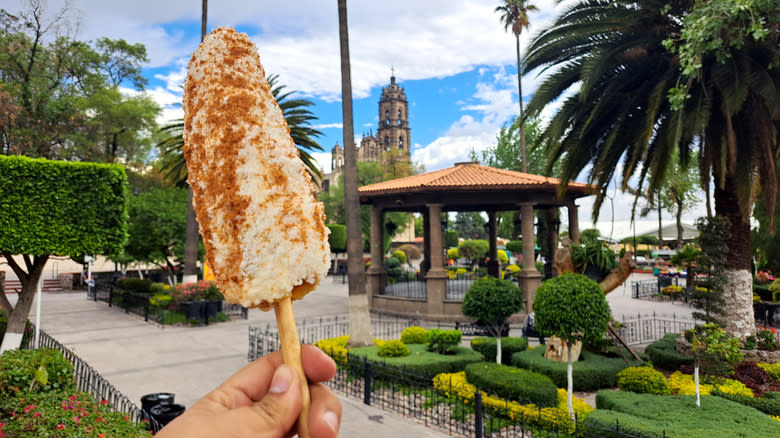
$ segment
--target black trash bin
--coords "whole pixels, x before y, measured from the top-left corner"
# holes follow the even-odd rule
[[[158,422],[161,427],[165,426],[181,414],[186,410],[185,406],[178,404],[171,403],[169,404],[159,404],[151,408],[151,416]]]
[[[175,394],[169,393],[154,393],[152,394],[148,394],[141,397],[141,401],[142,415],[143,419],[147,421],[151,419],[151,411],[153,407],[163,404],[173,404],[175,396]]]

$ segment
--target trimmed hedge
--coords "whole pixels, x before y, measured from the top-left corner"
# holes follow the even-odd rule
[[[50,254],[71,255],[94,254],[112,254],[118,251],[125,242],[127,225],[126,189],[127,177],[124,169],[121,165],[56,161],[15,156],[0,156],[0,248],[12,254]]]
[[[412,326],[404,329],[401,334],[401,341],[406,344],[422,344],[426,343],[427,339],[427,329],[417,326]]]
[[[362,347],[349,350],[348,361],[352,366],[351,371],[356,374],[362,376],[363,372],[362,362],[366,360],[372,362],[379,363],[374,368],[375,376],[380,379],[384,376],[391,379],[400,370],[431,379],[437,374],[463,371],[468,364],[484,361],[484,357],[479,353],[465,347],[456,347],[452,354],[443,355],[427,351],[427,346],[423,344],[409,344],[410,355],[402,357],[388,358],[379,356],[379,347],[375,346]]]
[[[671,371],[675,371],[679,369],[680,365],[694,365],[694,360],[693,356],[680,353],[676,350],[676,340],[681,337],[679,333],[668,333],[660,339],[648,345],[645,349],[645,353],[648,357],[654,366]]]
[[[328,237],[329,245],[332,252],[337,253],[341,253],[346,252],[346,226],[341,224],[329,224],[325,225],[330,229],[330,233]]]
[[[558,402],[557,388],[550,378],[536,372],[489,362],[466,365],[465,371],[468,382],[485,391],[506,399],[527,404],[532,403],[540,407],[550,407],[557,406]]]
[[[573,385],[575,391],[592,391],[604,388],[613,388],[617,386],[618,380],[617,374],[625,368],[626,364],[622,358],[611,358],[584,351],[582,351],[580,360],[573,364]],[[558,362],[544,358],[544,348],[536,348],[530,350],[519,352],[512,355],[512,365],[521,368],[525,368],[546,375],[552,379],[556,386],[565,388],[567,384],[567,362]],[[642,362],[632,359],[628,362],[633,366],[641,366]]]
[[[526,350],[528,347],[528,339],[520,337],[501,337],[502,357],[502,363],[506,365],[511,365],[511,359],[513,354],[517,352]],[[496,360],[497,346],[496,338],[492,337],[476,337],[469,342],[472,349],[479,352],[484,356],[486,361],[493,362]]]
[[[16,393],[28,393],[32,382],[34,381],[36,372],[40,367],[45,369],[47,384],[36,383],[33,387],[33,392],[72,391],[76,389],[72,365],[57,349],[39,349],[37,350],[10,350],[0,355],[0,396],[7,396],[16,397]]]
[[[663,396],[617,391],[598,391],[596,398],[597,410],[589,414],[585,421],[586,428],[599,428],[598,436],[609,437],[625,437],[614,432],[616,420],[620,425],[620,432],[649,437],[661,437],[664,431],[667,437],[705,438],[726,437],[758,438],[772,436],[780,436],[780,422],[756,410],[720,397],[707,397],[702,400],[701,406],[697,408],[695,404],[695,396]]]
[[[639,367],[628,367],[618,373],[618,386],[623,391],[629,391],[637,393],[661,395],[670,395],[670,390],[663,374],[651,367],[643,366]]]
[[[725,393],[715,389],[711,394],[715,396],[722,397],[732,401],[758,410],[768,415],[776,416],[780,416],[780,393],[776,392],[767,391],[763,398],[751,397],[735,394]]]
[[[116,285],[118,288],[129,291],[144,293],[148,293],[152,292],[153,288],[153,281],[149,279],[131,278],[124,278],[117,280]]]

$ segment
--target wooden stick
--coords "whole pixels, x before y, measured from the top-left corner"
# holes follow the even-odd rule
[[[297,429],[299,438],[310,438],[309,421],[309,417],[311,401],[307,379],[303,370],[301,354],[301,348],[294,316],[291,297],[287,296],[281,301],[274,303],[274,308],[280,340],[284,363],[294,369],[298,374],[302,388],[302,408],[301,413],[297,421],[298,425]]]

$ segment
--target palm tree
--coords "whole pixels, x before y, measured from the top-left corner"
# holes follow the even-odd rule
[[[755,331],[751,302],[752,292],[750,269],[750,213],[756,191],[760,186],[774,207],[777,197],[778,129],[780,125],[777,94],[780,83],[776,70],[778,63],[777,32],[770,32],[767,38],[758,41],[748,32],[732,32],[744,39],[742,46],[727,46],[728,59],[703,52],[699,75],[691,79],[682,76],[678,56],[665,48],[663,42],[680,36],[684,15],[698,4],[693,0],[583,0],[565,10],[552,26],[537,35],[531,43],[524,68],[526,72],[538,67],[553,71],[537,91],[527,107],[529,117],[538,115],[546,105],[560,98],[563,104],[543,132],[540,144],[550,148],[552,155],[548,167],[560,159],[562,185],[575,178],[589,165],[588,182],[597,185],[594,220],[617,170],[621,168],[622,188],[627,189],[630,178],[637,177],[641,188],[653,194],[665,179],[673,149],[677,149],[681,165],[687,166],[694,151],[699,155],[700,175],[704,182],[715,181],[715,212],[730,219],[728,282],[726,286],[727,330],[730,335],[743,337]],[[680,108],[673,108],[667,96],[669,90],[687,81],[689,95]],[[575,92],[567,97],[564,92],[570,89]]]
[[[528,28],[529,22],[527,12],[538,10],[536,6],[528,4],[528,0],[505,0],[501,6],[496,7],[495,12],[502,12],[501,20],[504,24],[505,30],[511,28],[516,40],[517,73],[518,83],[519,109],[520,130],[522,171],[527,173],[525,130],[522,87],[522,77],[521,70],[522,62],[519,37],[522,32],[523,28]]]
[[[300,158],[305,164],[314,181],[318,181],[321,176],[311,151],[323,151],[322,147],[316,142],[315,138],[322,135],[321,131],[311,127],[311,123],[318,118],[307,108],[314,105],[312,101],[305,99],[289,99],[296,91],[285,92],[286,85],[278,84],[278,75],[272,74],[267,77],[271,92],[281,109],[289,127],[293,141],[298,148]],[[186,163],[182,154],[184,121],[180,119],[163,127],[158,131],[164,136],[157,146],[161,153],[160,158],[160,167],[166,180],[170,184],[184,187],[186,185],[187,173]]]
[[[344,162],[345,223],[347,231],[347,243],[350,322],[350,345],[357,346],[371,345],[372,340],[368,302],[365,287],[362,244],[362,233],[358,192],[356,153],[354,143],[354,136],[350,60],[346,0],[338,0],[338,9],[342,89],[342,108],[343,122]]]

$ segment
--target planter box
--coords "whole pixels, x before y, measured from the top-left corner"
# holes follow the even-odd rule
[[[205,316],[206,310],[206,301],[191,301],[183,303],[186,317],[189,320],[195,319],[200,320]]]

